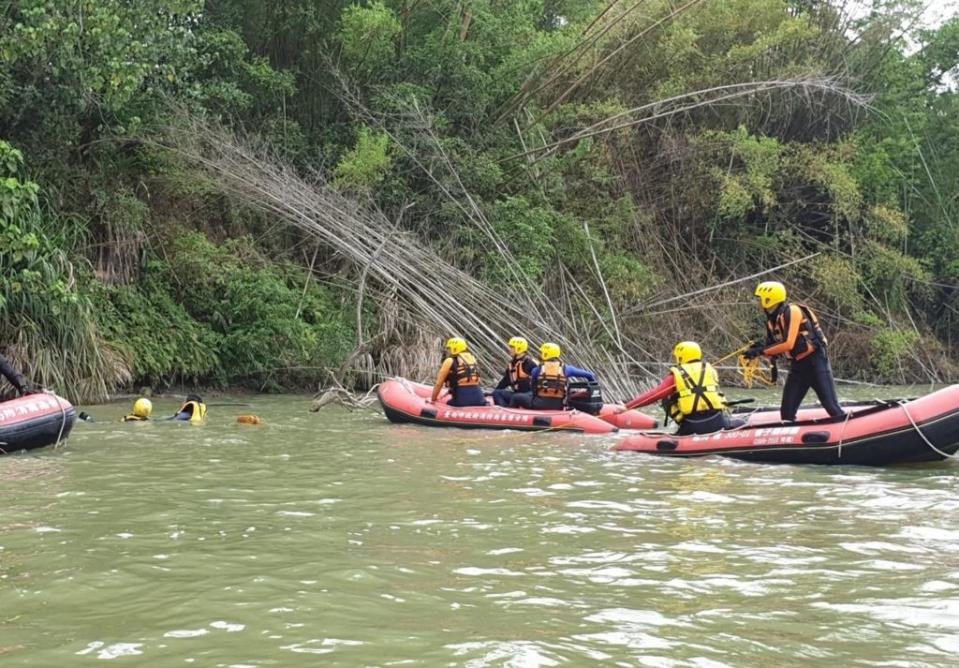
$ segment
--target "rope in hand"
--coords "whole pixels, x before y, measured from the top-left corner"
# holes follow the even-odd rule
[[[724,362],[736,356],[742,356],[751,346],[751,344],[746,344],[723,357],[715,361],[713,365],[718,366]]]
[[[716,360],[712,366],[718,366],[727,360],[736,357],[739,374],[743,380],[743,385],[750,389],[755,385],[764,385],[769,388],[777,383],[773,378],[771,368],[768,364],[764,365],[762,357],[746,358],[746,351],[752,347],[751,342],[747,344]]]
[[[743,380],[744,387],[751,389],[755,385],[763,385],[769,387],[774,386],[775,382],[772,376],[771,366],[763,364],[763,359],[759,357],[749,359],[741,353],[738,358],[738,370]]]
[[[775,385],[771,369],[768,364],[764,365],[762,357],[748,358],[744,354],[750,349],[753,344],[747,344],[717,360],[713,366],[717,366],[732,358],[737,356],[737,369],[746,388],[750,389],[756,385],[763,385],[769,387]]]

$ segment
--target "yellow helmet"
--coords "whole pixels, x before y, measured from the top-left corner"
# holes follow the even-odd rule
[[[152,402],[146,398],[140,398],[135,403],[133,409],[133,415],[142,418],[149,418],[152,413]]]
[[[699,344],[692,341],[684,341],[677,344],[673,351],[677,364],[681,365],[702,359],[702,352]]]
[[[528,342],[524,337],[513,336],[508,342],[508,347],[511,348],[516,355],[521,355],[528,350]]]
[[[468,347],[466,340],[460,337],[451,337],[446,342],[445,347],[450,354],[455,355],[467,351]]]
[[[561,355],[561,350],[559,345],[551,342],[545,342],[540,347],[540,354],[543,361],[559,358]]]
[[[755,296],[759,297],[762,308],[768,310],[786,301],[787,297],[786,287],[780,282],[776,281],[767,281],[759,284],[754,293]]]

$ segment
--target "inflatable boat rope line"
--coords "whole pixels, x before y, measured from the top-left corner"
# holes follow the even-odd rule
[[[939,449],[927,438],[913,418],[908,409],[905,402],[899,404],[915,430],[920,437],[934,452],[943,457],[949,459],[955,459],[959,458],[959,452],[950,454]]]

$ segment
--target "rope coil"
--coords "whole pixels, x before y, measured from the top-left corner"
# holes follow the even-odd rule
[[[748,358],[741,353],[738,358],[738,370],[741,377],[746,388],[750,389],[757,385],[762,385],[768,387],[774,386],[776,383],[773,377],[772,367],[761,358]]]
[[[737,371],[742,379],[743,384],[748,390],[758,385],[769,387],[776,385],[771,364],[762,357],[748,358],[744,355],[752,344],[747,344],[718,359],[713,365],[715,367],[735,357],[737,358]]]

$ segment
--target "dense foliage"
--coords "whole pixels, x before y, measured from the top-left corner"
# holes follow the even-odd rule
[[[959,18],[934,27],[914,20],[922,8],[911,0],[874,0],[868,15],[851,19],[835,3],[750,0],[687,3],[549,0],[439,0],[311,1],[191,0],[97,1],[17,0],[5,4],[0,17],[0,337],[31,374],[74,395],[98,396],[123,383],[244,383],[259,389],[323,382],[348,358],[356,342],[352,288],[361,270],[317,250],[312,241],[236,207],[192,166],[157,148],[153,140],[190,115],[254,133],[305,173],[325,173],[334,187],[399,218],[444,256],[495,285],[510,280],[498,251],[485,243],[460,203],[467,192],[534,282],[559,298],[571,279],[598,302],[611,301],[638,351],[653,358],[665,356],[674,338],[700,338],[717,357],[759,330],[748,282],[687,298],[682,295],[785,264],[775,275],[823,313],[841,376],[891,380],[955,377],[959,324],[959,93]]]

